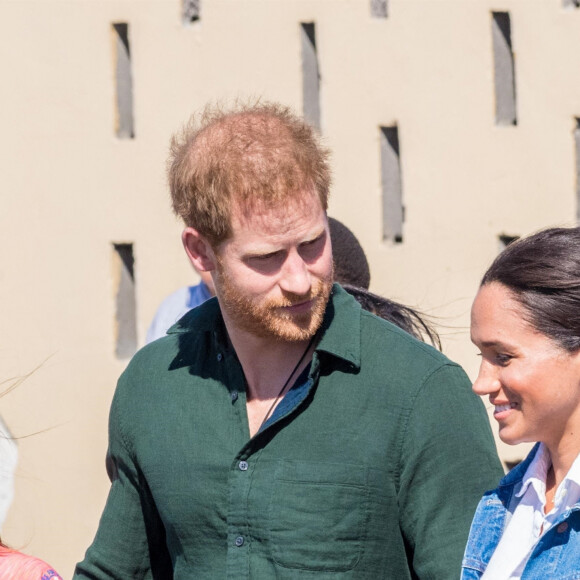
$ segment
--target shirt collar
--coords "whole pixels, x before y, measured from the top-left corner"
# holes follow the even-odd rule
[[[360,368],[360,326],[361,308],[357,301],[339,285],[334,283],[321,327],[322,336],[315,350],[326,353],[344,360],[354,368]],[[222,340],[225,333],[225,327],[217,299],[214,297],[189,312],[168,330],[166,334],[181,334],[193,332],[222,334]]]
[[[217,298],[213,297],[208,300],[199,306],[189,311],[173,325],[167,330],[167,334],[181,334],[193,332],[199,332],[203,333],[214,330],[216,326],[216,317],[222,322],[221,312]]]
[[[357,301],[339,285],[334,283],[322,325],[322,337],[316,349],[320,352],[324,352],[347,361],[353,368],[360,369],[360,347],[361,308]]]
[[[576,502],[578,497],[580,497],[580,455],[578,455],[574,461],[570,469],[556,492],[556,496],[555,501],[557,505],[564,501],[562,494],[563,490],[570,490],[570,493],[566,497],[567,506],[571,507]],[[569,489],[573,486],[577,487],[575,491]]]
[[[529,465],[523,477],[521,488],[515,494],[516,497],[522,497],[526,492],[530,485],[534,489],[538,498],[545,499],[546,479],[548,470],[551,464],[551,460],[549,452],[544,444],[540,443],[533,459]]]
[[[578,455],[574,461],[570,469],[565,478],[565,479],[573,482],[580,487],[580,455]]]
[[[531,485],[538,497],[543,503],[545,500],[546,480],[547,472],[551,464],[551,458],[547,447],[541,442],[533,459],[529,465],[524,475],[521,488],[515,493],[516,497],[522,497]],[[574,461],[570,469],[556,491],[555,503],[557,507],[561,502],[566,500],[566,494],[562,494],[563,490],[567,490],[573,485],[579,489],[572,497],[578,497],[580,488],[580,454]],[[576,500],[566,502],[571,506]]]

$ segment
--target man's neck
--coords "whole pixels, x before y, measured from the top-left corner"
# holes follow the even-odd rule
[[[229,336],[245,375],[248,387],[248,399],[268,400],[276,397],[303,354],[305,355],[294,376],[298,376],[311,360],[315,344],[305,352],[310,342],[310,338],[303,341],[287,341],[270,337],[261,337],[235,327],[226,320],[226,326]]]

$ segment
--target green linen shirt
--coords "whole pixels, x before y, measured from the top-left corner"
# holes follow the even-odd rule
[[[267,425],[251,439],[249,435],[244,374],[226,333],[217,300],[211,300],[188,314],[171,329],[170,334],[138,352],[120,379],[111,408],[108,463],[112,486],[96,537],[76,571],[75,578],[110,579],[314,579],[457,579],[473,512],[483,492],[495,485],[502,474],[486,414],[462,369],[434,349],[360,308],[356,301],[335,284],[308,375],[288,393]]]

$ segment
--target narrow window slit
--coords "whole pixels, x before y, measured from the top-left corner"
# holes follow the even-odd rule
[[[515,70],[510,16],[509,12],[492,12],[492,30],[494,65],[495,109],[495,121],[497,125],[506,126],[513,126],[517,124]]]
[[[182,23],[185,25],[194,23],[200,20],[200,4],[201,0],[182,0]]]
[[[371,17],[376,18],[388,18],[388,4],[387,0],[370,0],[370,5]]]
[[[302,61],[303,105],[303,114],[305,119],[320,131],[321,125],[320,96],[320,74],[316,38],[316,30],[315,23],[311,22],[309,23],[301,23],[300,27],[301,33]]]
[[[380,127],[381,176],[383,212],[383,240],[398,244],[403,242],[403,230],[404,214],[399,138],[397,125],[389,127]]]
[[[115,353],[118,359],[130,358],[137,350],[136,292],[135,286],[134,259],[133,243],[113,243],[113,267],[116,304],[116,310],[114,323],[115,331]]]
[[[133,103],[133,89],[132,72],[131,53],[129,41],[129,27],[128,23],[114,23],[112,26],[114,41],[115,75],[116,99],[115,130],[116,136],[121,139],[132,139],[135,137],[134,126]]]
[[[507,234],[503,233],[505,234],[501,234],[498,236],[499,246],[499,250],[500,252],[504,250],[507,246],[516,241],[521,237],[518,235],[511,235]]]

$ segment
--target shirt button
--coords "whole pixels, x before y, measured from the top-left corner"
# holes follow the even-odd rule
[[[248,468],[248,463],[245,461],[240,461],[239,464],[239,469],[242,471],[246,471]]]
[[[566,522],[562,522],[562,523],[558,525],[557,530],[558,533],[564,533],[568,528],[568,523]]]
[[[235,540],[235,544],[237,547],[241,547],[244,543],[244,539],[242,536],[238,536]]]
[[[217,356],[217,361],[220,362],[221,362],[221,361],[223,357],[221,353],[218,353]]]
[[[233,391],[231,394],[231,398],[232,402],[235,402],[238,398],[238,393],[237,391]]]

